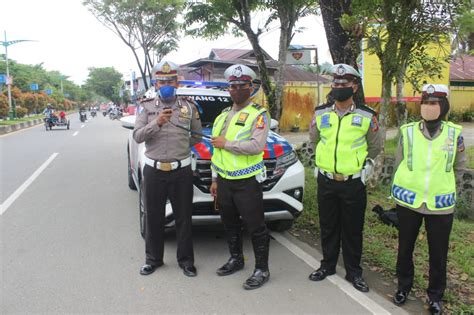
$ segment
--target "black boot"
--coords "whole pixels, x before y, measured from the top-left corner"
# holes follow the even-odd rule
[[[268,266],[269,246],[270,237],[267,228],[263,227],[252,234],[252,239],[253,247],[255,255],[255,268],[253,274],[247,279],[243,285],[244,289],[249,290],[256,289],[260,287],[269,280],[270,275]]]
[[[243,269],[244,265],[244,260],[242,246],[242,230],[241,226],[226,226],[226,230],[228,241],[229,250],[231,255],[228,261],[221,267],[215,272],[220,276],[226,276],[232,274],[237,271]]]

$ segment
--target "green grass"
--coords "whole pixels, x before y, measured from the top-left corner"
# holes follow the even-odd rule
[[[384,151],[386,155],[395,155],[397,150],[399,138],[398,137],[394,137],[396,138],[389,139],[385,141],[384,147]]]
[[[467,164],[467,168],[474,169],[474,146],[471,146],[466,148]]]
[[[14,125],[23,122],[25,122],[37,119],[41,119],[45,116],[43,115],[32,115],[28,117],[19,118],[14,120],[4,120],[0,121],[0,125]]]
[[[450,239],[450,246],[448,254],[448,288],[445,294],[445,308],[452,313],[474,313],[474,306],[471,299],[474,293],[474,241],[474,222],[455,219]],[[389,198],[389,186],[380,186],[368,191],[368,203],[364,231],[364,247],[363,260],[387,277],[395,279],[395,267],[397,255],[398,233],[396,229],[382,224],[371,210],[375,204],[379,204],[386,210],[395,206],[394,202]],[[309,231],[318,238],[319,233],[319,226],[316,193],[317,185],[311,169],[306,168],[306,182],[304,200],[304,211],[294,224],[295,228]],[[428,265],[429,257],[425,229],[421,227],[414,254],[415,274],[413,293],[424,300],[426,295],[425,291],[428,284]]]

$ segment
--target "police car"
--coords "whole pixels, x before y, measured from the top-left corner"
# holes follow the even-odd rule
[[[264,151],[263,157],[267,173],[267,178],[263,183],[263,192],[265,212],[265,219],[269,228],[278,231],[288,230],[292,226],[294,219],[303,211],[304,168],[292,146],[282,137],[274,131],[270,131]],[[192,155],[196,162],[194,173],[193,220],[193,225],[221,224],[219,212],[215,208],[214,199],[210,194],[209,190],[212,180],[210,165],[213,147],[208,139],[203,138],[200,142],[192,147]],[[181,81],[176,95],[191,97],[199,111],[204,133],[210,136],[214,120],[223,109],[233,105],[228,92],[223,89],[225,83],[196,83]],[[145,148],[144,143],[138,144],[133,138],[131,130],[128,139],[127,151],[128,161],[128,185],[131,189],[138,190],[139,198],[140,233],[144,236],[146,215],[143,200],[143,190],[141,189],[145,155]],[[122,126],[129,129],[133,129],[136,116],[132,115],[121,118]],[[166,227],[173,227],[174,221],[171,205],[169,202],[166,207]],[[141,110],[138,104],[137,113]]]

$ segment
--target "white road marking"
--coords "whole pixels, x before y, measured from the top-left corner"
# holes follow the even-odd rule
[[[377,303],[371,299],[365,294],[356,290],[352,285],[340,276],[336,274],[337,275],[328,276],[327,279],[348,295],[354,300],[365,308],[373,314],[388,314],[392,314]],[[291,252],[295,255],[301,259],[307,264],[314,269],[318,269],[320,264],[315,258],[304,251],[296,245],[279,233],[271,233],[272,237]]]
[[[81,127],[82,128],[86,125],[82,124]]]
[[[72,136],[76,136],[79,132],[80,131],[76,131]]]
[[[9,207],[27,188],[56,157],[59,153],[54,153],[31,175],[7,200],[6,198],[5,202],[0,205],[0,215],[4,215],[3,214]]]

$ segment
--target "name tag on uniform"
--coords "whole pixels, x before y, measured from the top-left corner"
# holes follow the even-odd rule
[[[352,117],[352,121],[351,125],[354,126],[361,126],[362,124],[362,117],[360,116],[354,116]]]
[[[330,122],[329,124],[330,119],[330,115],[328,114],[322,116],[321,121],[320,127],[321,129],[324,128],[329,128],[330,126]]]
[[[248,113],[242,112],[244,113],[240,113],[238,119],[236,123],[236,125],[244,126],[247,119],[249,115],[249,113]]]

